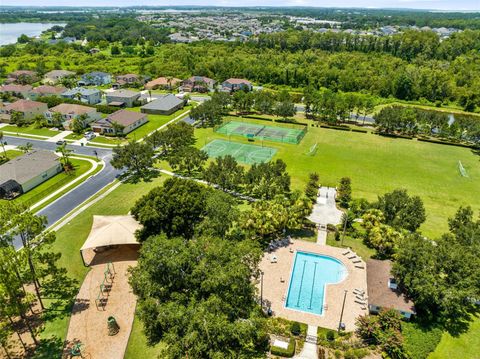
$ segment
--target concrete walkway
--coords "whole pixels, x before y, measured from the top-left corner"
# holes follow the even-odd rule
[[[308,325],[307,333],[307,337],[302,350],[299,354],[294,357],[296,359],[318,359],[317,348],[317,343],[316,345],[317,337],[317,331],[318,327],[313,325]]]
[[[30,207],[30,210],[34,210],[36,208],[40,206],[44,203],[48,201],[52,198],[56,196],[60,193],[78,182],[82,181],[88,176],[96,170],[98,166],[98,162],[95,161],[87,158],[71,156],[70,158],[75,159],[87,161],[91,163],[92,164],[92,168],[82,175],[74,180],[66,184],[65,186],[61,187],[44,198]]]
[[[317,201],[314,205],[312,212],[308,218],[313,222],[320,225],[324,225],[331,224],[336,225],[341,223],[341,217],[343,212],[337,209],[335,201],[336,193],[336,189],[331,187],[320,187],[318,196]]]
[[[322,245],[326,245],[327,237],[327,232],[326,227],[322,228],[319,228],[317,234],[317,244]]]
[[[60,140],[62,140],[69,135],[73,133],[73,131],[63,131],[58,134],[54,136],[47,139],[46,141],[50,142],[54,142],[54,143]]]

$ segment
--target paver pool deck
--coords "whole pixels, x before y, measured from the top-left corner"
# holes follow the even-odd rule
[[[289,246],[279,248],[264,255],[260,264],[260,269],[264,272],[263,279],[263,300],[269,302],[274,316],[280,317],[330,329],[337,329],[339,324],[345,290],[347,290],[345,305],[342,322],[346,325],[346,331],[353,331],[355,327],[355,318],[368,313],[368,309],[363,310],[362,305],[355,302],[356,298],[353,289],[367,290],[366,266],[364,262],[354,264],[352,259],[348,259],[349,255],[343,255],[345,248],[338,248],[294,239]],[[319,315],[291,309],[285,307],[288,291],[293,262],[297,251],[301,251],[330,256],[341,261],[349,273],[341,283],[327,285],[324,301],[323,315]],[[271,263],[272,256],[276,256],[277,262]],[[355,266],[364,266],[363,270]],[[260,282],[258,288],[260,292]]]

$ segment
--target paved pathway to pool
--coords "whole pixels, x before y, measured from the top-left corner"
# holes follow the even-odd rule
[[[308,218],[313,222],[317,224],[323,225],[332,224],[336,225],[341,223],[341,217],[343,212],[339,210],[336,206],[335,198],[336,196],[336,189],[332,187],[321,187],[319,190],[319,194],[315,203],[311,214]]]
[[[260,264],[260,269],[264,272],[263,279],[263,300],[270,305],[274,316],[305,323],[309,325],[318,326],[335,330],[338,328],[345,291],[347,291],[342,321],[345,325],[348,332],[355,329],[355,319],[359,316],[367,313],[367,307],[355,301],[354,289],[367,290],[365,263],[352,253],[344,248],[340,248],[299,240],[293,240],[291,246],[278,248],[271,253],[265,253]],[[297,251],[314,253],[329,256],[341,261],[349,273],[342,282],[327,285],[324,302],[324,309],[321,315],[286,308],[285,303],[287,299],[291,272],[295,256]],[[272,260],[274,255],[277,260]],[[354,259],[358,263],[353,263]]]
[[[318,359],[317,345],[316,343],[318,326],[308,325],[307,334],[307,339],[304,344],[304,346],[302,350],[299,354],[294,357],[296,359]]]

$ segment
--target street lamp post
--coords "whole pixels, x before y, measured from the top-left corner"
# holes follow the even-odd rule
[[[264,272],[262,271],[260,272],[261,276],[261,294],[260,292],[261,300],[261,307],[263,311],[263,278]]]
[[[342,248],[343,246],[343,244],[346,230],[348,219],[348,214],[349,208],[347,208],[347,210],[344,215],[345,215],[344,222],[344,226],[342,235],[341,244]]]
[[[341,329],[343,316],[345,303],[346,299],[346,296],[348,291],[346,290],[344,290],[344,297],[342,307],[339,323],[338,330],[338,332],[339,334]]]

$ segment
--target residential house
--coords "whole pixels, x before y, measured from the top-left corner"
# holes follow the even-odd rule
[[[116,77],[116,82],[112,84],[112,88],[116,89],[124,87],[134,87],[139,86],[144,84],[145,82],[143,77],[135,74],[126,74],[124,75],[120,75]]]
[[[30,84],[37,81],[38,79],[37,73],[35,71],[27,70],[17,70],[7,75],[7,79],[6,82],[9,83]]]
[[[81,105],[63,103],[49,109],[45,112],[45,116],[50,124],[53,122],[54,114],[58,113],[62,115],[62,124],[65,129],[71,129],[72,122],[76,119],[83,115],[86,115],[83,125],[86,126],[90,123],[96,120],[101,118],[101,114],[97,112],[95,108]]]
[[[141,93],[123,89],[115,91],[106,94],[106,100],[107,104],[111,106],[126,107],[133,107],[140,104],[140,99]]]
[[[21,99],[7,105],[0,109],[1,117],[1,122],[9,123],[11,121],[11,117],[12,113],[16,112],[21,114],[22,119],[27,122],[31,120],[38,115],[43,115],[48,108],[46,104],[41,102],[34,101],[23,99]]]
[[[22,98],[28,97],[29,94],[33,88],[31,85],[5,84],[7,85],[0,86],[0,93],[4,93],[9,94],[16,97],[24,97]]]
[[[142,113],[154,114],[165,115],[169,115],[180,109],[184,107],[185,101],[176,97],[172,94],[166,94],[158,98],[145,105],[140,108]]]
[[[119,124],[122,128],[122,134],[127,134],[132,131],[149,121],[146,114],[132,111],[124,110],[120,110],[111,114],[107,117],[99,120],[91,124],[91,129],[95,132],[103,134],[110,134],[114,135],[116,130],[118,131],[114,126],[114,124]]]
[[[222,91],[227,92],[232,92],[240,90],[249,91],[251,91],[253,87],[251,83],[248,80],[235,78],[230,78],[222,83],[221,85],[222,87]]]
[[[180,90],[187,92],[206,92],[213,91],[216,81],[207,77],[201,76],[193,76],[183,81]]]
[[[40,97],[49,96],[54,96],[59,97],[67,90],[65,87],[61,87],[46,85],[42,85],[32,89],[28,95],[29,100],[30,99],[35,100]]]
[[[96,48],[91,48],[89,51],[90,54],[95,54],[100,52],[100,49]]]
[[[79,86],[87,86],[91,85],[96,86],[106,85],[111,83],[111,75],[107,73],[98,71],[94,71],[96,72],[91,72],[83,75],[82,74],[81,79],[78,83]]]
[[[145,84],[145,89],[149,90],[162,89],[172,89],[178,87],[178,85],[182,82],[181,80],[177,78],[165,77],[160,77],[158,78],[150,81]]]
[[[52,70],[44,75],[44,83],[53,84],[55,84],[61,81],[62,81],[62,79],[70,77],[75,76],[75,72],[64,70]]]
[[[58,157],[53,152],[41,150],[35,150],[13,159],[0,166],[0,198],[9,199],[14,198],[23,193],[27,192],[45,181],[63,171]]]
[[[367,275],[368,297],[369,311],[372,313],[377,313],[382,309],[394,309],[402,316],[407,319],[416,314],[414,303],[409,299],[405,295],[399,287],[391,273],[392,262],[388,260],[377,260],[371,259],[366,262],[367,268]]]
[[[74,37],[66,37],[62,38],[56,39],[51,39],[47,42],[52,45],[60,43],[63,43],[61,42],[68,44],[74,43],[76,40],[76,38]]]
[[[101,102],[102,97],[102,93],[99,89],[91,88],[75,87],[77,88],[70,89],[66,91],[61,94],[62,97],[81,101],[88,104],[97,104]]]

